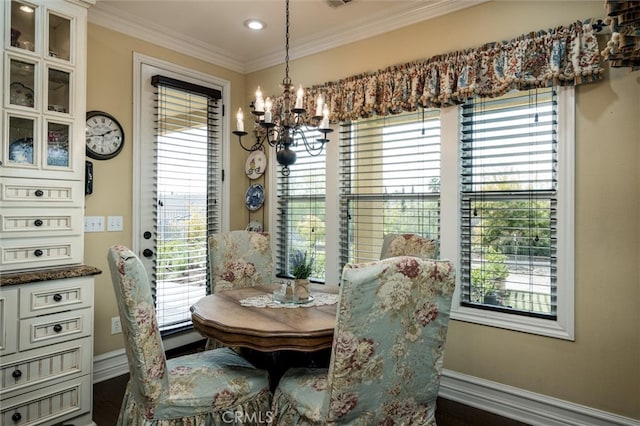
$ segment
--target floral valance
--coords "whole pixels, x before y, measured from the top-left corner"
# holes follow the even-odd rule
[[[603,53],[604,57],[609,61],[611,67],[629,67],[633,70],[640,70],[640,1],[605,0],[605,4],[612,35]]]
[[[602,73],[597,40],[590,22],[576,22],[572,25],[523,35],[510,41],[494,42],[478,48],[454,52],[426,59],[389,67],[375,72],[353,76],[306,89],[304,106],[307,111],[315,111],[315,102],[319,93],[330,106],[331,122],[341,122],[377,115],[383,115],[415,110],[421,107],[443,107],[459,104],[476,95],[493,97],[502,95],[513,89],[526,89],[556,85],[576,85],[600,80]]]

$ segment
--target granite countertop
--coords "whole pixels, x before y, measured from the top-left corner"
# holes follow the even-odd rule
[[[54,280],[72,278],[96,275],[103,273],[100,269],[86,265],[70,266],[51,268],[40,270],[22,271],[0,274],[0,286],[16,285],[40,281]]]

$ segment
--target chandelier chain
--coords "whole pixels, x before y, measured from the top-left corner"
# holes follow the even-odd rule
[[[286,32],[285,55],[285,84],[290,84],[289,69],[289,34],[290,30],[289,11],[289,0],[286,0]]]

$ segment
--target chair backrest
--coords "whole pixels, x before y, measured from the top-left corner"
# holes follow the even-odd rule
[[[242,230],[237,230],[215,234],[209,237],[209,261],[212,292],[237,288],[268,284],[272,282],[273,268],[269,234]]]
[[[380,259],[385,259],[390,257],[405,256],[412,256],[435,259],[437,256],[438,245],[437,240],[422,237],[416,234],[388,234],[384,236]]]
[[[131,391],[137,403],[144,407],[152,406],[168,386],[167,368],[165,354],[159,330],[148,277],[145,269],[139,258],[129,248],[119,245],[115,245],[108,250],[108,262],[111,273],[112,281],[120,316],[126,351],[129,366]]]
[[[356,419],[363,424],[430,424],[435,421],[435,403],[438,392],[453,291],[455,287],[455,270],[451,261],[403,257],[396,257],[364,264],[347,264],[344,269],[325,398],[321,411],[329,422],[347,423]]]

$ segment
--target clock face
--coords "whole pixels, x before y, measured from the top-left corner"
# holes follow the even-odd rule
[[[91,111],[87,113],[86,126],[86,154],[93,159],[104,160],[115,157],[122,149],[124,144],[124,132],[122,127],[116,119],[111,115],[107,113],[98,111]]]

